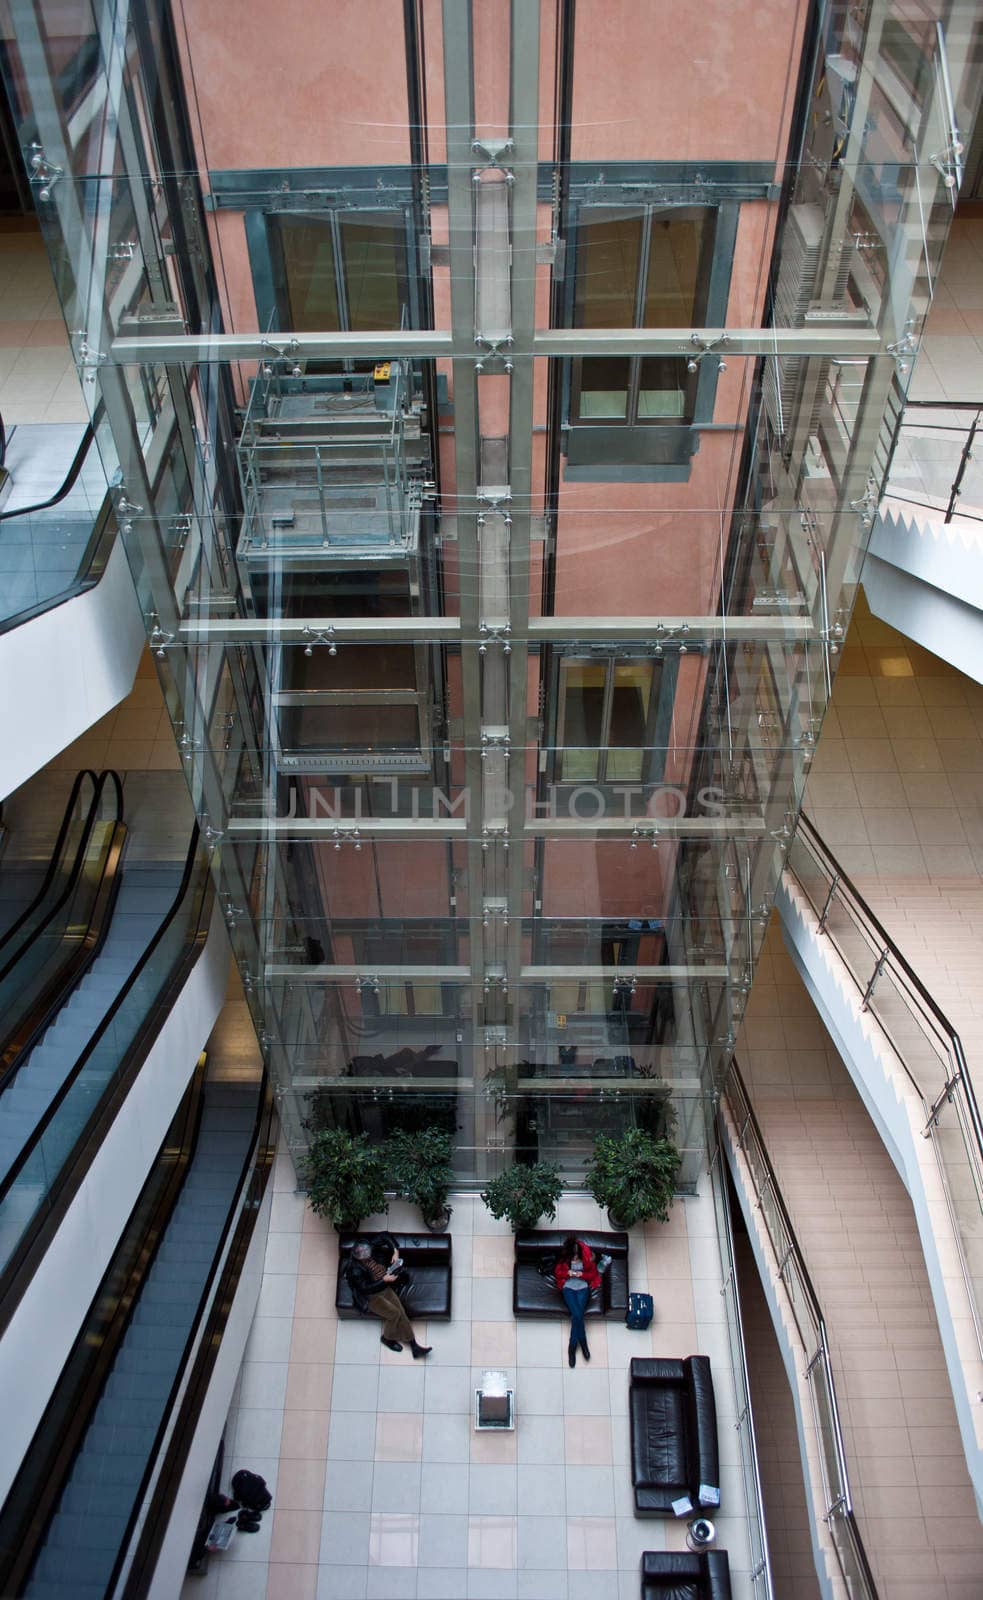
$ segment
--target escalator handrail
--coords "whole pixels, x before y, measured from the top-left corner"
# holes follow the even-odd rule
[[[94,770],[86,768],[78,773],[73,783],[53,849],[41,884],[30,903],[15,921],[0,937],[0,952],[29,918],[33,915],[43,902],[54,880],[67,835],[73,820],[73,813],[85,780],[90,778],[95,789],[98,783],[98,776]],[[95,795],[90,804],[90,814],[95,801]]]
[[[94,422],[90,421],[83,434],[75,456],[61,486],[55,494],[46,500],[32,505],[20,506],[4,511],[0,511],[0,522],[30,515],[50,508],[64,500],[74,486],[95,436]]]
[[[48,1128],[132,991],[138,984],[155,951],[178,915],[192,880],[198,857],[200,829],[196,821],[193,831],[179,887],[171,906],[121,989],[17,1156],[0,1182],[0,1206],[2,1206],[19,1175],[41,1142]],[[29,1240],[23,1238],[0,1275],[0,1307],[6,1299],[6,1292],[20,1265]],[[210,898],[206,891],[203,895],[194,931],[187,944],[193,946],[204,942],[203,911]],[[85,1141],[87,1128],[81,1131],[77,1144]],[[54,1181],[50,1194],[60,1181],[61,1173]],[[0,1333],[5,1321],[0,1310]],[[98,1113],[98,1105],[94,1108],[93,1117]]]
[[[117,772],[107,769],[98,775],[92,801],[83,826],[83,832],[67,882],[43,919],[17,949],[9,953],[0,971],[0,981],[6,978],[25,952],[49,926],[56,915],[64,906],[74,892],[83,869],[92,832],[98,819],[99,809],[107,782],[111,781],[115,799],[115,813],[110,819],[115,826],[123,822],[124,802],[122,780]],[[24,921],[23,916],[18,922],[18,926]]]
[[[130,1321],[145,1277],[152,1265],[176,1205],[196,1147],[200,1125],[206,1061],[202,1055],[176,1114],[181,1117],[180,1142],[153,1209],[141,1229],[138,1242],[127,1238],[152,1183],[158,1179],[173,1124],[144,1183],[94,1297],[12,1485],[0,1517],[9,1517],[18,1497],[25,1509],[19,1514],[15,1509],[16,1537],[8,1536],[0,1547],[0,1587],[5,1595],[19,1593],[43,1547],[52,1515],[86,1433]],[[92,1338],[92,1326],[123,1248],[132,1259],[110,1315],[98,1315],[98,1338]],[[88,1348],[90,1362],[69,1405],[57,1405],[60,1387],[83,1346]],[[39,1451],[44,1459],[33,1459]]]
[[[240,1171],[234,1202],[230,1205],[160,1424],[120,1546],[107,1593],[116,1595],[138,1520],[146,1512],[119,1600],[143,1600],[155,1567],[176,1498],[182,1472],[216,1359],[275,1157],[277,1123],[272,1081],[264,1070],[251,1139]],[[167,1446],[156,1483],[153,1477],[167,1438]],[[265,1144],[261,1143],[264,1124],[272,1130]],[[149,1507],[146,1499],[154,1488]]]
[[[70,583],[57,593],[0,620],[0,635],[74,598],[97,582],[105,568],[105,560],[98,559],[111,547],[116,531],[111,497],[108,489],[95,516],[91,532]],[[55,494],[41,502],[0,512],[0,524],[50,509],[65,499],[74,487],[94,440],[103,409],[101,405],[86,428],[64,481]]]
[[[102,870],[84,933],[73,944],[72,952],[47,982],[25,1017],[6,1034],[0,1031],[0,1097],[10,1088],[34,1046],[78,985],[100,952],[109,930],[119,884],[120,867],[127,831],[125,823],[115,822],[107,847]]]

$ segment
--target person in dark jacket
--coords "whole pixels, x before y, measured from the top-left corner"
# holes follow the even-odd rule
[[[578,1345],[586,1360],[590,1360],[585,1325],[585,1315],[591,1291],[601,1291],[601,1277],[590,1248],[574,1235],[568,1235],[563,1242],[554,1270],[554,1279],[570,1312],[571,1326],[568,1348],[569,1367],[575,1367]]]
[[[354,1245],[347,1269],[347,1275],[355,1305],[360,1311],[378,1316],[384,1323],[380,1342],[398,1353],[407,1342],[415,1359],[425,1358],[432,1348],[423,1346],[417,1341],[414,1329],[397,1291],[399,1273],[390,1250],[380,1244],[376,1250],[363,1239]]]

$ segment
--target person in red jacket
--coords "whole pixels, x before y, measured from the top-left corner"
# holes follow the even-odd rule
[[[600,1291],[601,1279],[593,1254],[588,1246],[574,1235],[568,1235],[563,1242],[554,1270],[555,1281],[570,1312],[571,1328],[568,1349],[569,1367],[575,1367],[578,1344],[586,1360],[590,1360],[584,1320],[591,1291]]]

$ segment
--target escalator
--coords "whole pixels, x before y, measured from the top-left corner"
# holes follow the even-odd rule
[[[117,1590],[145,1497],[182,1391],[187,1399],[201,1347],[213,1344],[206,1312],[229,1297],[228,1262],[237,1256],[233,1226],[257,1210],[248,1177],[271,1164],[273,1112],[265,1080],[231,1081],[201,1063],[177,1112],[0,1515],[0,1594],[44,1600],[99,1600]]]
[[[20,424],[10,430],[5,461],[14,483],[10,499],[0,513],[0,561],[6,576],[0,603],[0,633],[21,625],[92,588],[101,580],[114,546],[116,526],[96,439],[96,419],[81,430],[70,424]]]
[[[171,863],[118,863],[114,883],[115,902],[83,977],[73,976],[71,991],[39,1021],[33,1014],[19,1024],[22,1049],[10,1051],[0,1079],[0,1327],[16,1304],[50,1235],[56,1199],[80,1181],[79,1152],[88,1148],[104,1117],[111,1118],[157,1030],[204,945],[211,905],[207,866],[195,828],[183,869]]]
[[[46,867],[34,859],[19,861],[6,851],[0,874],[0,983],[37,936],[54,937],[73,926],[82,908],[72,902],[86,872],[87,852],[97,853],[113,826],[122,826],[123,806],[121,779],[109,770],[98,774],[86,768],[75,777]],[[0,988],[0,1015],[7,1012]]]

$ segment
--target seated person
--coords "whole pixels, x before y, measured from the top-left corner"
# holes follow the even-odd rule
[[[568,1349],[569,1367],[575,1367],[578,1344],[586,1360],[590,1360],[584,1319],[590,1293],[601,1289],[601,1277],[590,1248],[571,1234],[563,1241],[553,1273],[554,1279],[570,1312],[571,1328]]]
[[[371,1246],[362,1239],[354,1245],[347,1269],[353,1299],[359,1311],[376,1315],[383,1320],[381,1343],[398,1353],[407,1342],[415,1359],[425,1358],[432,1348],[423,1346],[416,1340],[415,1331],[397,1291],[402,1262],[395,1270],[394,1251],[398,1260],[395,1242],[388,1236],[383,1236],[388,1242],[377,1241]]]
[[[399,1297],[404,1300],[413,1286],[413,1277],[403,1261],[396,1239],[390,1233],[381,1233],[375,1237],[371,1245],[372,1258],[394,1276],[394,1286]]]

